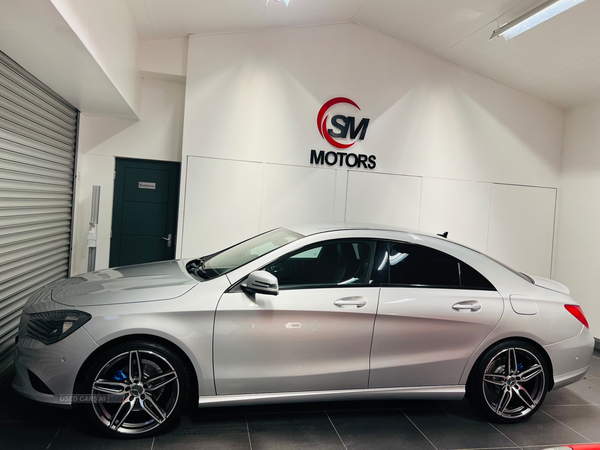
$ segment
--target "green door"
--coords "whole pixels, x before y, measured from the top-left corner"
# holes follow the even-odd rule
[[[115,176],[110,263],[111,267],[174,259],[177,222],[180,173],[180,163],[170,162],[117,158]]]

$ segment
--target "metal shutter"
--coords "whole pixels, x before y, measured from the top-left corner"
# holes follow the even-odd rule
[[[17,332],[21,310],[29,295],[44,284],[67,277],[70,251],[75,149],[78,120],[78,111],[0,51],[0,385],[12,374],[14,340]]]

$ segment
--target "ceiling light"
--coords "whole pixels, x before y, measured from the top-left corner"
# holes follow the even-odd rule
[[[273,0],[274,3],[281,3],[281,2],[285,3],[285,4],[287,8],[291,0]],[[270,0],[267,0],[266,5],[268,5]]]
[[[527,13],[495,30],[491,36],[490,40],[500,35],[506,40],[508,40],[528,30],[557,15],[584,1],[585,0],[548,0]]]

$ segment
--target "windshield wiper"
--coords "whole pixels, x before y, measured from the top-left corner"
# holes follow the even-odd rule
[[[198,258],[198,259],[191,261],[189,265],[189,269],[192,273],[198,277],[203,278],[207,278],[205,271],[205,263],[203,259],[202,258]]]

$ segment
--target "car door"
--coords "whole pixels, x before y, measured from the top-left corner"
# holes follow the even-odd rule
[[[341,240],[324,242],[306,247],[269,264],[265,269],[278,278],[280,291],[276,296],[246,293],[238,286],[223,295],[217,307],[214,334],[214,371],[217,395],[355,389],[366,388],[368,384],[370,347],[380,288],[368,284],[376,243],[365,240]]]
[[[503,299],[488,280],[467,264],[447,254],[429,247],[411,243],[391,242],[378,244],[376,260],[381,261],[379,266],[382,283],[378,313],[374,330],[371,364],[370,388],[404,386],[428,386],[457,385],[469,357],[500,320],[503,310]]]

